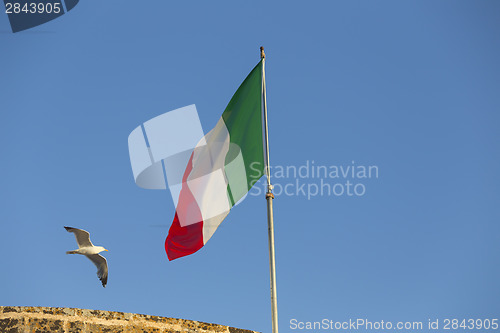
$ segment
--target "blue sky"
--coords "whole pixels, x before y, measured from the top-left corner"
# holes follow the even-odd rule
[[[157,115],[195,103],[205,132],[214,126],[235,90],[259,59],[259,46],[266,46],[271,165],[300,167],[308,161],[324,166],[377,165],[379,178],[350,180],[365,185],[366,192],[363,196],[278,195],[274,202],[279,318],[281,332],[292,332],[290,321],[346,320],[360,318],[376,321],[423,321],[450,318],[495,318],[500,312],[499,136],[500,130],[500,2],[494,1],[360,1],[266,2],[262,1],[180,2],[162,1],[136,2],[86,0],[62,17],[30,30],[12,35],[6,15],[0,13],[0,118],[0,219],[2,240],[0,244],[0,304],[89,308],[184,318],[270,332],[269,271],[265,199],[250,196],[231,213],[204,248],[193,255],[169,263],[162,246],[175,211],[168,191],[143,190],[135,185],[128,156],[127,137],[134,128]],[[106,246],[110,272],[107,288],[102,289],[90,260],[64,254],[75,247],[74,238],[63,229],[64,224],[90,230],[94,244]],[[296,183],[295,177],[274,179],[275,184]],[[345,183],[346,179],[325,179],[330,184]],[[320,179],[300,179],[301,183],[317,184]]]

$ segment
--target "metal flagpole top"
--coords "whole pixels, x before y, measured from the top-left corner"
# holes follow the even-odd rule
[[[273,187],[271,183],[269,150],[268,126],[267,111],[266,83],[265,74],[265,57],[264,48],[262,45],[260,48],[260,54],[262,62],[262,100],[263,110],[265,138],[265,171],[267,178],[267,193],[266,198],[274,198],[272,191]]]

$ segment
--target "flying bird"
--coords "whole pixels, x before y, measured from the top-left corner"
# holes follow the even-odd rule
[[[108,267],[106,259],[98,253],[105,251],[109,251],[101,246],[94,246],[90,240],[90,236],[88,232],[84,230],[65,226],[64,228],[69,232],[75,233],[74,234],[79,247],[77,250],[67,251],[66,254],[79,254],[84,255],[94,263],[98,269],[97,274],[98,277],[101,281],[104,288],[107,284],[108,276]]]

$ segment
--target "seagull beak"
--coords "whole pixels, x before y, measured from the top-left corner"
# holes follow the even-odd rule
[[[104,249],[104,251],[108,251],[110,250]]]

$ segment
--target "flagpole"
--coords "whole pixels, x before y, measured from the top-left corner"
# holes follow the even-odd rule
[[[277,301],[276,281],[275,258],[274,231],[273,212],[273,202],[274,196],[272,192],[273,187],[271,183],[270,176],[269,149],[268,131],[267,108],[265,74],[265,56],[264,49],[261,45],[260,49],[261,53],[262,65],[262,101],[264,113],[265,149],[266,147],[265,156],[265,161],[266,163],[265,168],[267,179],[267,190],[266,195],[267,205],[268,227],[269,247],[270,269],[271,302],[272,316],[272,333],[278,333],[278,324]]]

